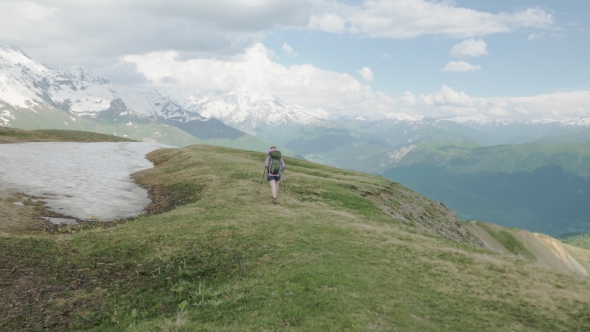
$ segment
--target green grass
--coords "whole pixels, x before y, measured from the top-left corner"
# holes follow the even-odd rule
[[[299,160],[287,159],[286,196],[281,189],[278,206],[271,204],[268,184],[264,181],[262,194],[257,194],[264,154],[205,146],[193,146],[180,150],[160,150],[147,155],[158,167],[135,174],[135,180],[147,187],[160,186],[186,199],[173,210],[133,219],[112,228],[57,236],[10,237],[0,240],[0,275],[5,285],[20,272],[41,276],[33,288],[44,290],[36,302],[34,297],[17,301],[19,310],[26,304],[19,317],[0,317],[0,330],[41,329],[45,323],[53,330],[134,331],[312,331],[325,330],[344,331],[389,330],[412,331],[496,331],[500,330],[553,331],[585,330],[590,328],[590,288],[587,279],[537,268],[522,261],[422,233],[419,229],[396,222],[374,205],[363,193],[392,190],[395,197],[407,197],[408,190],[381,178],[336,169]],[[416,198],[415,207],[433,204],[425,198]],[[40,256],[40,242],[49,254]]]
[[[561,242],[588,250],[590,250],[590,233],[586,232],[582,232],[580,233],[566,234],[561,236],[558,238]]]
[[[122,137],[118,137],[99,133],[71,130],[59,130],[55,129],[35,130],[30,131],[4,127],[0,127],[0,143],[4,142],[8,143],[26,141],[57,141],[80,142],[132,142],[133,140]]]
[[[510,233],[504,230],[497,232],[492,231],[491,228],[484,223],[479,222],[478,225],[483,228],[497,241],[506,249],[510,252],[516,255],[524,258],[531,261],[535,259],[534,255],[526,248],[522,242],[517,239]]]

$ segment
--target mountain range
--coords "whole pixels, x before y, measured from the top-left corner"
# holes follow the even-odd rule
[[[398,113],[343,116],[323,110],[288,104],[276,96],[242,90],[230,91],[142,91],[111,82],[80,67],[64,70],[54,70],[30,58],[18,48],[0,46],[0,126],[27,129],[73,129],[103,133],[178,146],[193,144],[212,144],[264,152],[271,145],[278,145],[286,156],[295,156],[327,165],[382,175],[449,205],[464,219],[476,219],[543,232],[556,236],[565,232],[590,230],[590,220],[586,219],[585,200],[590,190],[586,183],[590,170],[586,153],[590,148],[583,144],[590,141],[590,118],[572,118],[559,121],[551,119],[536,119],[529,121],[495,120],[482,117],[442,119]]]
[[[108,79],[97,76],[79,66],[68,70],[54,70],[30,58],[20,48],[0,46],[0,125],[25,129],[77,129],[112,134],[145,141],[153,141],[178,146],[201,143],[259,150],[267,149],[269,144],[262,140],[226,125],[218,120],[204,117],[197,113],[188,111],[168,98],[155,92],[138,91],[125,86],[111,83]]]
[[[589,134],[590,118],[577,118],[560,121],[541,119],[525,122],[479,118],[436,119],[429,117],[395,113],[380,115],[339,116],[321,109],[311,109],[298,105],[290,105],[282,101],[279,97],[246,91],[173,91],[167,94],[157,91],[139,91],[110,81],[80,67],[54,70],[30,58],[20,48],[0,46],[0,125],[33,129],[45,129],[58,126],[68,129],[81,129],[85,127],[140,139],[162,141],[163,132],[180,130],[200,140],[235,140],[250,134],[249,140],[261,144],[255,137],[283,146],[308,159],[345,168],[372,171],[363,162],[380,154],[389,153],[406,144],[424,141],[469,141],[483,146],[535,142],[548,143],[570,141],[584,141]],[[130,126],[155,126],[163,130],[124,130],[120,122]],[[103,126],[76,125],[79,120],[99,120]],[[113,125],[117,121],[119,131],[104,126]],[[176,145],[181,145],[188,140],[177,139]],[[164,130],[165,125],[173,127]]]

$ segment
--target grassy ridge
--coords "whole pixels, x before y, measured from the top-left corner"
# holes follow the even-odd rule
[[[289,158],[278,205],[271,205],[268,185],[263,183],[262,194],[257,195],[264,154],[204,146],[193,146],[182,149],[159,150],[148,155],[157,167],[135,174],[135,180],[147,187],[177,188],[181,196],[191,196],[174,210],[138,218],[113,228],[62,236],[58,239],[42,236],[35,238],[14,237],[0,240],[0,250],[17,254],[0,257],[0,275],[25,276],[46,271],[35,288],[44,291],[29,300],[29,306],[13,317],[2,317],[0,327],[14,329],[46,325],[54,329],[83,329],[100,331],[219,330],[354,330],[452,331],[465,330],[494,331],[502,330],[549,331],[585,330],[590,328],[590,288],[587,279],[536,268],[519,259],[506,257],[423,233],[419,228],[406,225],[391,218],[361,194],[369,192],[377,193],[392,187],[387,179],[332,168]],[[44,244],[53,255],[38,255],[34,240]],[[414,204],[427,207],[432,202],[421,197]],[[190,183],[198,194],[186,191],[181,183]],[[398,194],[403,197],[405,189],[400,187]],[[43,313],[36,314],[44,302]]]
[[[12,128],[0,127],[0,143],[10,143],[29,142],[40,141],[85,142],[132,142],[133,140],[121,137],[91,132],[68,130],[57,130],[53,129],[37,130],[32,130],[30,131]]]

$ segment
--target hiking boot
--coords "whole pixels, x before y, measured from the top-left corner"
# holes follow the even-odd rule
[[[273,198],[272,202],[273,204],[277,204],[278,203],[276,198]]]

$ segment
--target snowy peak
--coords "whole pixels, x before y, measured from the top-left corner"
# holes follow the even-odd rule
[[[234,91],[226,93],[208,91],[197,94],[178,94],[173,97],[185,108],[194,113],[198,113],[205,117],[218,119],[225,123],[248,133],[255,134],[260,125],[271,126],[290,125],[294,124],[305,125],[315,125],[325,123],[331,114],[321,109],[312,110],[299,106],[286,105],[279,97],[244,91]]]
[[[590,126],[590,118],[586,117],[575,117],[559,121],[551,119],[538,119],[531,121],[532,123],[539,124],[553,124],[555,123],[568,126]]]
[[[590,126],[590,117],[581,117],[569,118],[561,120],[546,118],[533,119],[528,121],[522,121],[510,119],[489,119],[480,115],[481,116],[467,118],[461,117],[453,118],[448,120],[461,124],[476,125],[508,126],[509,125],[552,125],[575,126]]]
[[[422,116],[415,116],[407,114],[401,113],[390,113],[385,116],[386,120],[390,120],[396,122],[415,122],[423,120],[426,117]]]
[[[340,119],[362,122],[374,122],[397,123],[414,123],[446,121],[464,125],[483,126],[498,126],[521,125],[551,125],[578,126],[583,127],[590,126],[590,117],[581,117],[569,118],[561,120],[546,118],[535,119],[527,121],[516,120],[512,119],[491,119],[481,115],[467,117],[439,118],[432,117],[411,115],[402,113],[389,113],[379,117],[363,115],[350,118],[342,118]]]
[[[110,81],[107,79],[93,74],[92,72],[88,71],[81,67],[76,66],[68,70],[60,70],[58,71],[63,77],[82,82],[97,84],[110,84]]]
[[[33,110],[43,105],[62,109],[75,115],[96,117],[101,112],[111,109],[112,104],[115,100],[119,110],[121,104],[135,113],[156,118],[182,118],[183,121],[204,120],[199,114],[193,114],[163,96],[132,90],[126,87],[110,83],[108,79],[99,76],[81,67],[74,67],[68,70],[53,70],[32,59],[19,49],[15,47],[0,46],[0,100],[9,105],[19,108]],[[8,125],[9,119],[8,114],[5,118],[4,125]]]
[[[10,46],[4,46],[0,45],[0,69],[3,70],[11,69],[14,71],[18,71],[22,68],[26,68],[24,69],[35,73],[43,73],[49,70],[46,66],[34,60],[24,53],[23,51],[16,47]]]

